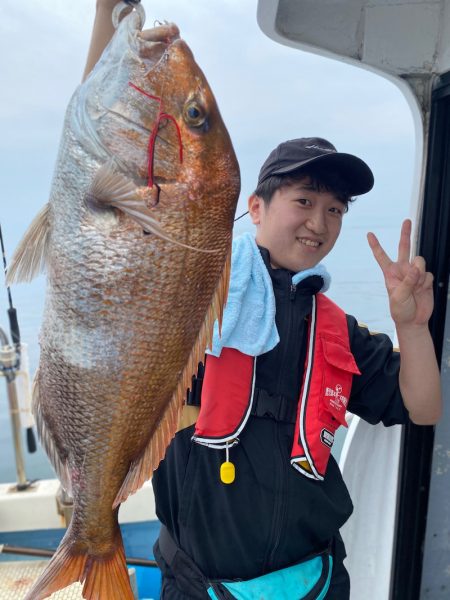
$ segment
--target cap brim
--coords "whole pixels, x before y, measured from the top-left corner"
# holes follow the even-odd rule
[[[313,164],[319,164],[324,167],[333,167],[343,178],[347,183],[348,187],[347,190],[351,196],[357,196],[369,192],[372,188],[374,184],[374,177],[372,172],[368,165],[361,159],[351,154],[335,152],[330,152],[329,154],[325,154],[272,171],[271,175],[291,173]]]

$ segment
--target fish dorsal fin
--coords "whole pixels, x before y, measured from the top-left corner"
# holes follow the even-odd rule
[[[173,244],[195,251],[207,253],[216,253],[217,250],[197,248],[176,240],[169,235],[155,218],[145,201],[145,197],[153,193],[150,187],[139,187],[130,179],[115,171],[113,161],[109,161],[98,170],[86,197],[87,202],[98,206],[111,207],[117,208],[134,220],[145,232],[153,234]]]
[[[6,282],[9,286],[13,283],[30,282],[35,276],[44,271],[48,254],[50,233],[49,216],[50,208],[48,202],[40,211],[32,222],[18,246],[12,258],[10,266],[8,269]]]
[[[231,262],[231,247],[225,262],[223,271],[204,321],[175,391],[155,431],[146,448],[138,459],[132,463],[125,479],[114,501],[113,508],[125,501],[130,494],[135,493],[152,474],[164,457],[168,445],[178,429],[180,417],[186,395],[186,390],[190,387],[192,375],[197,371],[198,363],[204,360],[204,353],[207,346],[211,347],[214,323],[217,318],[221,329],[223,311],[228,291]]]
[[[40,442],[50,461],[64,489],[69,495],[73,495],[70,475],[67,462],[59,453],[54,438],[49,429],[46,425],[43,417],[40,403],[39,384],[39,368],[36,372],[32,389],[32,409],[36,422],[36,426]]]

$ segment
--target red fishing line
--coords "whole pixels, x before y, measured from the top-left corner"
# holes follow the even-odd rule
[[[131,82],[129,82],[129,86],[130,86],[147,97],[158,102],[159,106],[157,117],[149,138],[148,147],[148,187],[153,187],[153,164],[156,139],[161,121],[166,120],[172,121],[176,128],[179,144],[179,159],[181,163],[183,160],[183,148],[180,128],[176,120],[172,115],[162,112],[162,98],[150,94]]]

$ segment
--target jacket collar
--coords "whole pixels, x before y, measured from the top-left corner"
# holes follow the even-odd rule
[[[290,286],[294,277],[300,275],[285,268],[273,268],[270,261],[270,253],[267,248],[258,245],[262,258],[272,280],[274,288],[286,288],[286,286]],[[325,283],[324,279],[320,273],[312,273],[301,279],[296,286],[296,290],[301,291],[306,295],[312,295],[321,291]]]

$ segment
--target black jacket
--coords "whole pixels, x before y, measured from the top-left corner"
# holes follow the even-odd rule
[[[165,524],[176,542],[209,578],[248,579],[294,564],[313,552],[321,551],[352,513],[352,502],[335,460],[331,455],[324,482],[318,482],[302,476],[289,463],[295,424],[274,419],[279,403],[292,404],[294,412],[298,400],[306,354],[307,318],[311,310],[313,294],[318,292],[322,283],[321,277],[311,276],[292,289],[290,271],[270,268],[268,250],[260,249],[272,279],[276,302],[276,323],[281,341],[274,349],[258,358],[255,387],[264,391],[264,409],[259,416],[251,416],[239,438],[241,443],[230,449],[230,459],[236,466],[236,479],[230,486],[220,482],[219,467],[225,460],[225,450],[211,449],[191,441],[193,426],[178,432],[153,478],[158,518]],[[389,336],[372,335],[349,315],[347,319],[352,352],[362,374],[354,377],[348,409],[371,423],[383,422],[386,426],[406,422],[408,418],[398,387],[399,354],[393,351]]]

